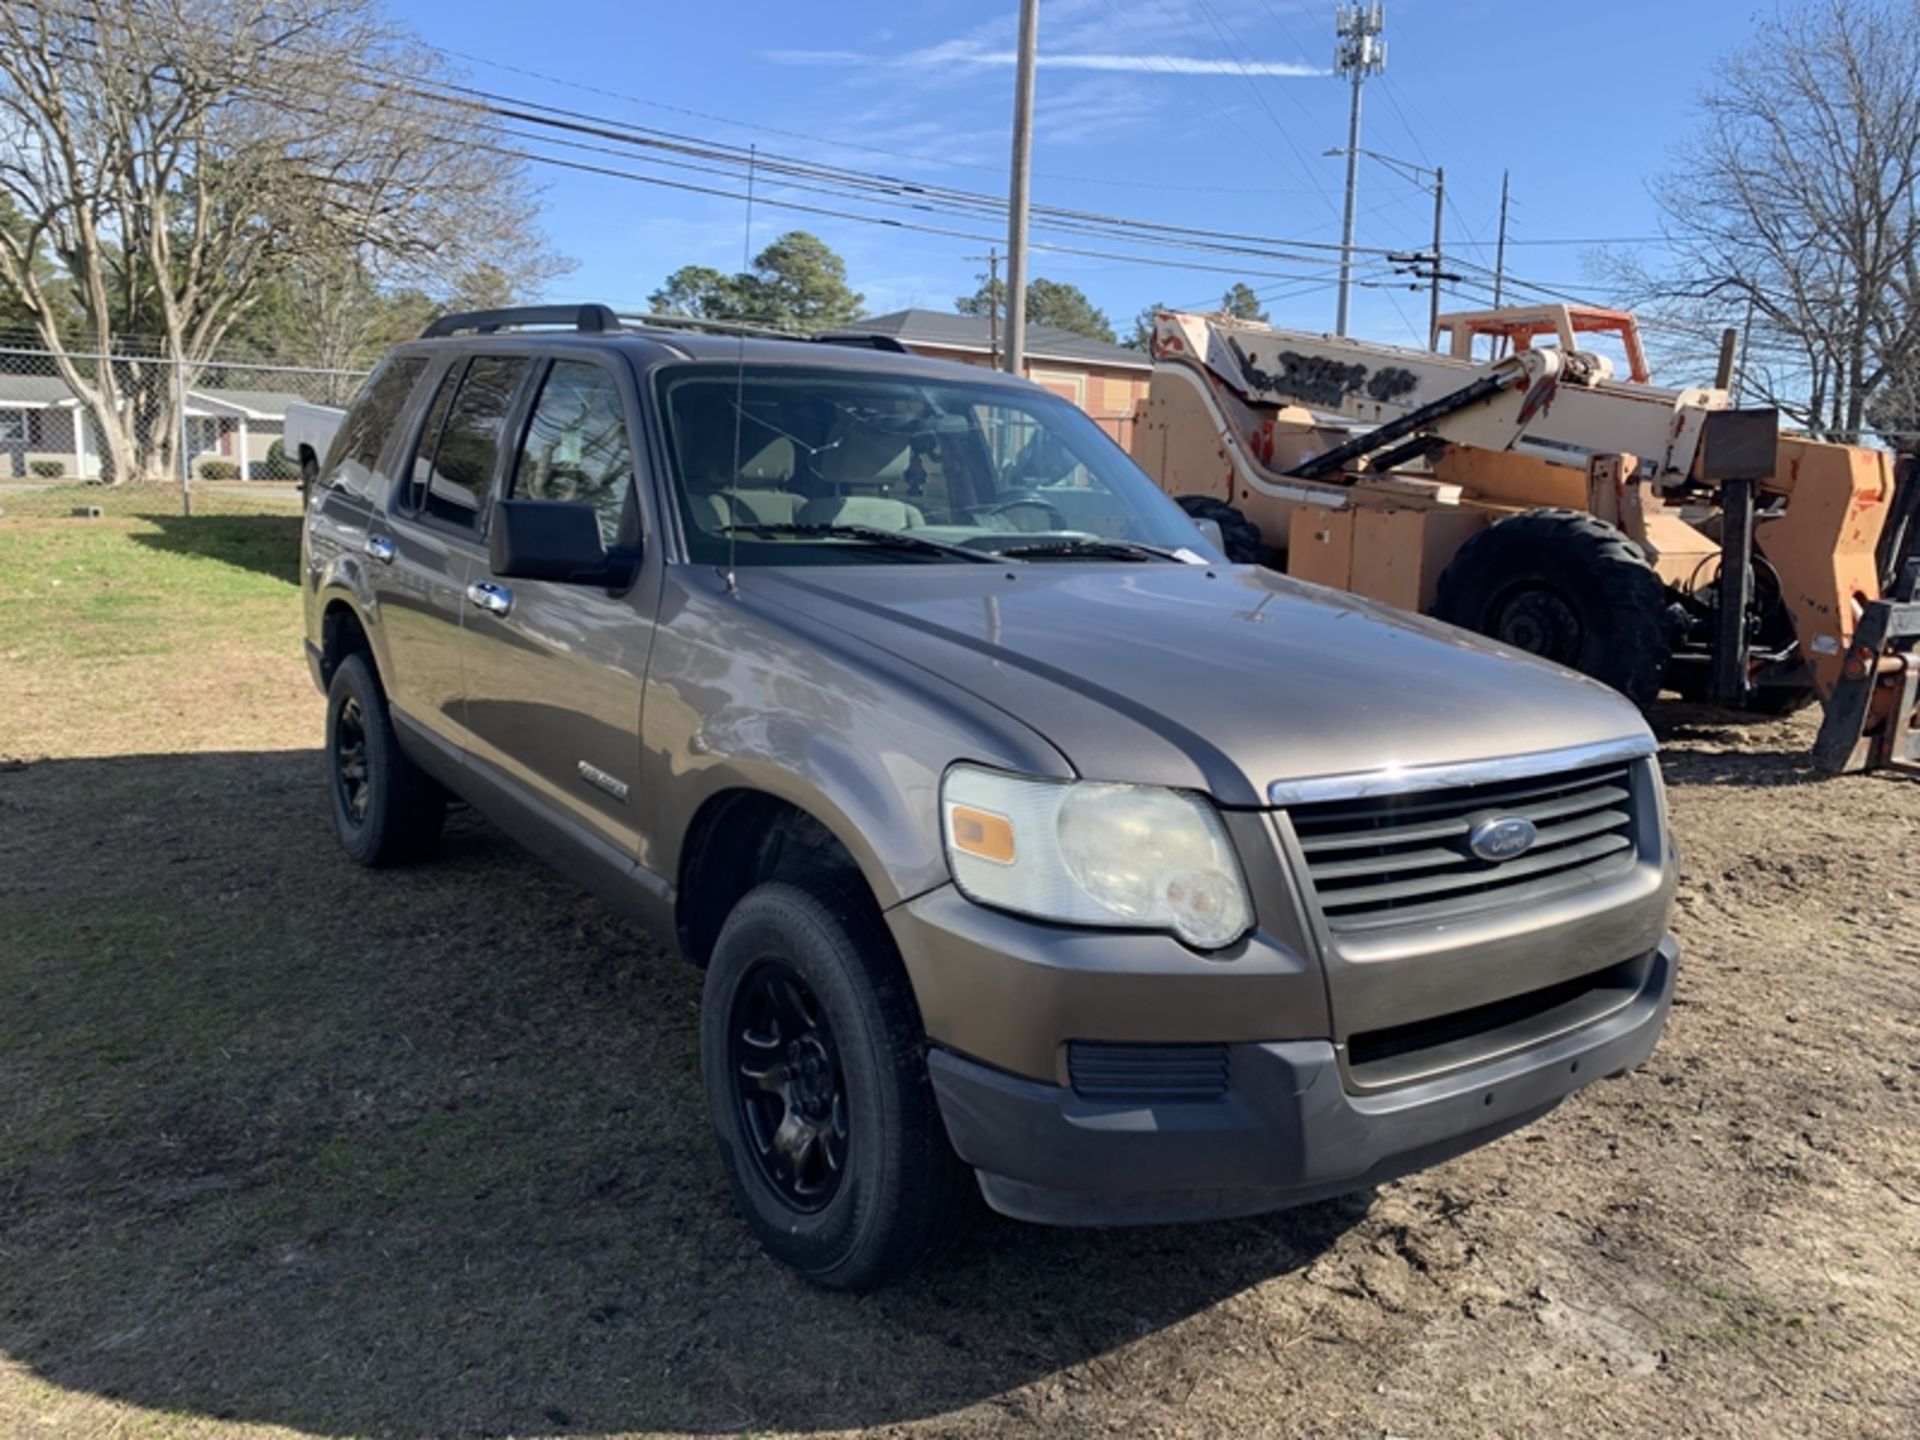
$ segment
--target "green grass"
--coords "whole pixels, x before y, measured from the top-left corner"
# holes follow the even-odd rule
[[[119,487],[71,482],[0,481],[0,516],[15,518],[68,518],[76,508],[98,508],[105,518],[183,517],[179,486],[170,482],[143,482]],[[290,515],[299,512],[298,486],[282,483],[194,482],[191,506],[194,516],[262,514]]]
[[[168,516],[49,520],[0,520],[0,634],[8,658],[33,665],[62,659],[169,654],[189,644],[204,644],[213,625],[222,638],[252,639],[281,621],[297,575],[299,522],[294,516],[254,515],[183,518]]]
[[[0,755],[115,753],[167,743],[197,745],[216,733],[243,739],[251,716],[263,722],[255,733],[278,744],[301,731],[275,696],[305,697],[285,683],[301,674],[297,515],[263,513],[203,516],[131,513],[136,499],[115,496],[125,512],[100,518],[0,517]]]

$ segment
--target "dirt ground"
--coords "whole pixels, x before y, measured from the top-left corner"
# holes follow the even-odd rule
[[[323,817],[316,699],[298,655],[292,568],[261,537],[109,520],[81,541],[55,521],[1,520],[0,538],[0,1436],[778,1434],[1215,1436],[1916,1435],[1920,1416],[1920,784],[1886,776],[1817,781],[1803,765],[1812,719],[1733,726],[1704,710],[1659,712],[1685,877],[1675,926],[1686,951],[1670,1030],[1651,1061],[1492,1147],[1375,1193],[1264,1219],[1196,1228],[1064,1233],[982,1218],[938,1270],[898,1290],[860,1299],[817,1293],[761,1257],[732,1211],[698,1103],[694,973],[659,961],[621,920],[463,813],[435,864],[369,875],[340,856]],[[95,615],[67,587],[120,586],[135,603]],[[210,661],[193,647],[215,613],[232,636]],[[90,614],[81,646],[28,637]],[[151,619],[173,594],[178,622]]]

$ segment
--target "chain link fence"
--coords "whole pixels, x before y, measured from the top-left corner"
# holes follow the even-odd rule
[[[357,390],[365,371],[250,359],[217,359],[186,365],[158,355],[60,352],[0,343],[0,513],[65,514],[95,506],[109,512],[166,514],[297,513],[300,505],[298,455],[288,451],[285,433],[288,408],[299,402],[343,407]]]

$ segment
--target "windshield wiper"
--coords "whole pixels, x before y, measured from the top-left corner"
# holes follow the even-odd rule
[[[1131,560],[1161,559],[1178,563],[1191,563],[1180,553],[1170,549],[1134,541],[1109,538],[1070,538],[1032,541],[996,549],[994,553],[1004,557],[1026,558],[1079,556]]]
[[[906,533],[858,524],[781,522],[777,523],[747,523],[718,527],[718,534],[742,533],[758,536],[790,536],[856,540],[873,546],[924,554],[937,554],[974,563],[996,563],[998,558],[992,553]]]

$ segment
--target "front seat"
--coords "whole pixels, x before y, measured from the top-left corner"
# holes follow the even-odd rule
[[[801,507],[798,519],[804,524],[855,524],[895,531],[923,526],[926,520],[920,508],[887,492],[904,490],[912,453],[910,437],[853,422],[817,458],[818,474],[830,493],[810,499]]]

